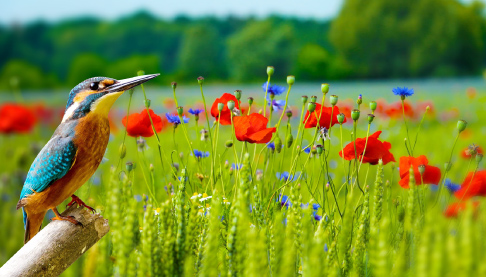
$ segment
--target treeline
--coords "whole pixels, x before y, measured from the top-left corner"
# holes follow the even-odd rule
[[[337,18],[331,21],[320,21],[274,16],[263,19],[228,17],[223,19],[214,17],[194,18],[179,16],[172,20],[160,19],[144,11],[110,22],[92,18],[83,18],[56,23],[36,22],[21,26],[0,26],[0,87],[5,89],[15,83],[26,89],[60,86],[73,86],[83,79],[94,76],[108,76],[116,78],[131,77],[139,68],[151,72],[161,72],[165,78],[158,78],[158,82],[193,79],[200,75],[219,81],[259,81],[267,65],[274,65],[280,77],[293,72],[300,80],[324,80],[350,78],[382,78],[472,75],[480,72],[484,64],[486,34],[485,21],[482,15],[483,8],[477,1],[466,6],[454,0],[384,1],[347,0]]]

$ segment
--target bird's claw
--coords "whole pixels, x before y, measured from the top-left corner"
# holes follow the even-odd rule
[[[91,212],[94,213],[96,213],[96,210],[93,208],[87,205],[78,197],[74,195],[71,195],[72,199],[71,202],[68,203],[67,206],[68,207],[74,204],[75,203],[79,204],[78,205],[87,209]]]
[[[57,220],[64,221],[68,221],[75,225],[83,226],[83,225],[80,221],[76,220],[73,216],[57,216],[53,218],[51,218],[51,221]]]

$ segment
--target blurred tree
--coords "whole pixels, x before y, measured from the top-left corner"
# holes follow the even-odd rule
[[[330,59],[329,53],[322,47],[318,45],[314,44],[307,44],[302,47],[298,54],[297,59],[297,66],[296,73],[299,77],[308,80],[327,79],[328,75]]]
[[[394,1],[380,0],[371,1],[357,0],[347,0],[344,5],[339,15],[333,22],[330,32],[330,39],[336,49],[354,68],[355,76],[376,78],[391,77],[466,74],[476,73],[480,67],[483,54],[482,35],[482,19],[477,8],[465,6],[455,0],[422,0],[416,1],[398,0]]]
[[[67,82],[70,88],[78,84],[82,81],[89,78],[99,76],[106,76],[110,77],[107,71],[107,63],[104,59],[97,55],[88,53],[79,55],[75,58],[71,64],[68,75]]]
[[[10,89],[12,82],[18,82],[18,86],[22,89],[26,89],[43,88],[53,85],[51,77],[48,77],[43,74],[40,68],[21,60],[11,60],[4,66],[0,74],[0,87],[6,90]]]
[[[222,61],[222,48],[221,39],[216,29],[211,26],[203,25],[196,25],[186,30],[181,46],[178,59],[179,61],[178,66],[180,77],[186,79],[190,78],[194,79],[200,76],[224,79],[226,71],[224,64]]]
[[[276,68],[275,77],[280,78],[291,74],[292,63],[295,59],[294,29],[288,24],[278,25],[268,20],[265,21],[256,21],[250,22],[239,32],[229,37],[227,46],[229,70],[230,75],[233,79],[239,81],[254,80],[258,77],[260,80],[263,73],[264,75],[266,66],[272,65]]]
[[[136,76],[138,70],[144,70],[146,74],[161,73],[160,65],[161,63],[161,58],[156,55],[135,55],[112,63],[108,66],[106,71],[107,76],[117,79],[121,79],[128,78]],[[160,82],[159,78],[152,80],[155,82]]]

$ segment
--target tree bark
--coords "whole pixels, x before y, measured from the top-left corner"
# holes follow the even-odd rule
[[[0,268],[0,276],[58,276],[109,231],[109,222],[98,214],[93,214],[75,204],[65,210],[61,215],[68,216],[74,216],[83,226],[75,225],[66,221],[52,221],[37,234]]]

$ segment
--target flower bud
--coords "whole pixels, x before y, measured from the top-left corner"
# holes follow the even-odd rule
[[[248,97],[248,104],[251,105],[252,105],[254,101],[253,97]]]
[[[304,95],[301,97],[301,102],[305,105],[306,104],[308,100],[308,96]]]
[[[176,82],[172,82],[171,85],[171,86],[174,90],[177,86],[177,83]]]
[[[286,144],[287,148],[290,148],[292,146],[293,140],[293,135],[290,133],[288,137],[286,139]]]
[[[295,82],[295,76],[291,75],[289,76],[287,76],[287,84],[289,85],[293,85]]]
[[[292,111],[291,110],[287,110],[286,112],[286,116],[289,118],[292,117]]]
[[[356,109],[355,109],[351,112],[351,116],[354,121],[357,121],[359,119],[360,115],[360,110]]]
[[[321,84],[321,90],[324,95],[326,95],[329,91],[329,84],[325,83]]]
[[[343,124],[343,123],[345,119],[345,115],[342,113],[341,113],[337,115],[337,119],[339,124]]]
[[[362,100],[362,95],[360,94],[357,100],[357,104],[360,105],[361,105],[363,101]]]
[[[467,125],[467,122],[463,120],[459,120],[457,123],[457,128],[459,132],[459,133],[465,130]]]
[[[430,110],[430,106],[427,106],[426,108],[426,112],[428,112]]]
[[[332,106],[335,106],[337,104],[338,100],[338,96],[334,95],[331,95],[330,98],[330,102]]]
[[[232,176],[233,174],[233,170],[234,172],[233,168],[229,168],[229,175]]]
[[[316,151],[318,155],[319,153],[319,155],[323,153],[323,146],[321,144],[317,144],[319,145],[316,145]]]
[[[232,111],[235,107],[235,102],[231,100],[227,102],[227,106],[230,111]]]
[[[308,107],[307,107],[309,112],[311,113],[314,112],[315,108],[316,108],[316,104],[311,102],[308,103]]]
[[[137,75],[140,76],[145,75],[145,71],[141,70],[139,70],[138,72],[137,70]]]
[[[229,168],[229,164],[228,160],[226,160],[224,165],[225,169],[228,169]]]
[[[368,122],[371,123],[372,123],[373,119],[374,121],[375,115],[371,114],[370,114],[368,114]]]
[[[479,164],[481,161],[483,157],[483,154],[479,153],[477,153],[475,158],[477,163]]]
[[[149,166],[149,168],[150,172],[154,172],[154,165],[151,163]]]
[[[229,148],[233,146],[233,141],[232,140],[227,140],[229,141],[226,141],[225,145],[228,149]]]
[[[273,66],[267,66],[267,74],[268,76],[272,76],[273,75],[275,70]]]
[[[312,146],[311,150],[311,154],[315,155],[317,152],[317,148],[314,144],[314,146]]]
[[[200,75],[197,79],[199,85],[202,85],[204,82],[204,78],[201,76]]]
[[[125,144],[121,144],[119,148],[119,153],[120,159],[124,159],[124,158],[126,155],[126,148]]]
[[[275,148],[278,154],[279,153],[280,153],[282,149],[282,139],[281,141],[280,137],[277,137],[275,140]]]
[[[311,98],[310,102],[315,103],[316,103],[317,99],[317,96],[311,96]]]
[[[369,104],[369,106],[372,112],[374,113],[374,112],[377,108],[377,102],[373,101],[372,100]]]
[[[421,176],[423,176],[423,175],[425,172],[425,165],[422,164],[418,166],[418,170]]]
[[[184,115],[183,114],[183,107],[179,106],[178,108],[177,106],[177,114],[180,116]]]
[[[234,94],[237,100],[240,100],[242,92],[241,90],[236,90],[235,89]]]
[[[126,169],[129,173],[130,172],[134,169],[134,164],[131,162],[127,162],[126,165]]]
[[[144,103],[146,108],[150,108],[151,102],[151,100],[150,99],[146,99],[145,101],[144,99]]]
[[[222,111],[224,107],[224,103],[220,103],[222,102],[218,103],[217,107],[219,112],[221,112]]]

